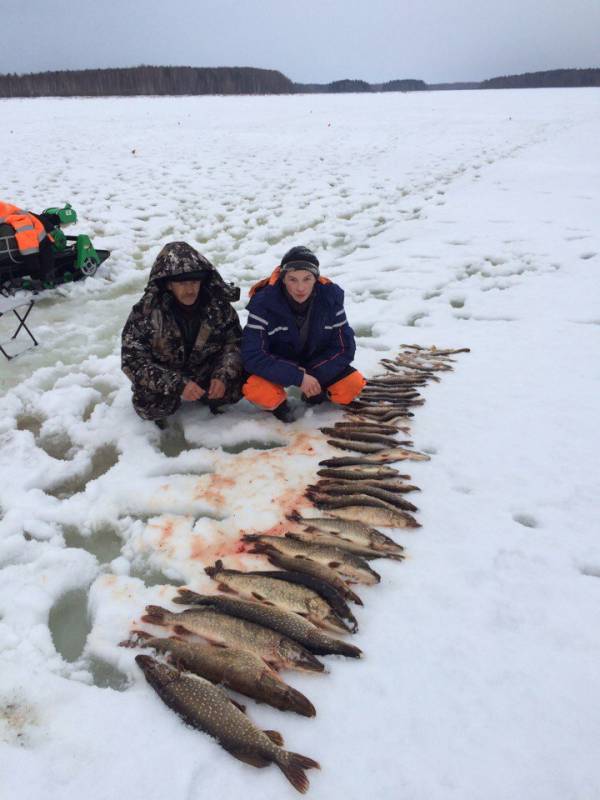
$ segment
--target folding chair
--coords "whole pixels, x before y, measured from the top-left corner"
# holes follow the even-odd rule
[[[10,338],[0,342],[0,352],[9,360],[29,349],[39,344],[27,324],[28,317],[35,304],[34,299],[18,299],[14,297],[0,297],[0,318],[4,315],[12,311],[17,320],[17,325],[16,329]],[[17,342],[17,337],[23,329],[29,337],[29,340],[22,335]],[[21,312],[20,309],[26,309]]]

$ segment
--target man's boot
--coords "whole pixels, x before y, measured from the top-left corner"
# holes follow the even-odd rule
[[[317,395],[311,397],[307,397],[303,392],[301,396],[301,400],[305,403],[311,405],[317,405],[322,403],[328,398],[324,390]]]
[[[285,423],[293,423],[295,420],[293,411],[287,400],[283,400],[285,401],[272,411],[273,415],[279,420]]]

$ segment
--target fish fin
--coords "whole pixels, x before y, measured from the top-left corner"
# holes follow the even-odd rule
[[[309,782],[304,772],[305,769],[314,768],[320,769],[320,765],[315,761],[309,758],[296,753],[284,751],[281,756],[277,761],[278,766],[295,789],[301,793],[306,793],[309,787]]]
[[[153,638],[151,634],[145,631],[133,630],[130,633],[130,638],[119,643],[120,647],[134,648],[139,646],[143,646],[143,642]]]
[[[234,757],[243,762],[258,768],[263,768],[269,765],[271,761],[263,756],[255,752],[250,753],[245,751],[230,749],[228,750]]]
[[[230,702],[239,710],[243,713],[246,714],[246,706],[229,697]]]
[[[179,624],[176,624],[173,629],[175,633],[183,636],[187,636],[192,634],[192,631],[191,631],[184,626]]]
[[[211,577],[215,577],[220,572],[223,570],[223,562],[219,558],[212,567],[206,567],[204,572]]]
[[[217,584],[217,588],[224,593],[229,594],[237,594],[237,592],[226,584],[222,583],[223,582],[218,582]]]
[[[251,594],[255,599],[267,605],[274,605],[273,603],[269,601],[263,596],[259,593],[253,591]]]
[[[173,598],[172,602],[179,604],[189,605],[200,604],[203,596],[191,590],[185,589],[178,589],[179,595],[178,597]]]
[[[295,508],[290,514],[286,515],[286,518],[292,521],[300,521],[302,518],[298,511]]]
[[[362,606],[363,606],[363,603],[361,599],[358,595],[348,588],[347,593],[348,599],[352,600],[355,604]]]
[[[328,561],[328,566],[333,569],[334,569],[338,568],[341,564],[341,562],[337,561],[330,561],[329,563]]]
[[[272,730],[264,730],[263,733],[275,744],[280,747],[284,747],[284,740],[282,735],[278,731]]]
[[[151,605],[146,607],[147,614],[146,614],[141,617],[141,621],[160,626],[169,625],[164,615],[170,613],[160,607]]]

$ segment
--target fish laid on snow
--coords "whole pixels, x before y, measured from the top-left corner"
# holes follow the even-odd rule
[[[314,717],[316,713],[314,706],[303,694],[286,684],[275,671],[269,668],[262,659],[252,653],[237,648],[219,647],[177,637],[158,638],[142,631],[133,631],[130,639],[121,645],[147,647],[167,656],[169,663],[179,669],[190,671],[216,684],[221,684],[244,695],[284,711],[288,710],[307,717]]]
[[[201,595],[190,590],[179,588],[179,596],[173,600],[177,603],[216,609],[224,614],[230,615],[255,626],[263,626],[284,635],[288,639],[299,643],[312,653],[319,655],[335,654],[350,657],[360,657],[362,654],[359,648],[330,636],[299,615],[284,611],[273,606],[266,606],[223,595]]]
[[[351,456],[341,456],[323,460],[319,462],[319,466],[335,468],[354,466],[368,466],[394,463],[397,459],[386,450],[381,453],[373,454],[366,454]]]
[[[281,734],[274,731],[262,731],[253,724],[239,705],[234,703],[223,689],[200,677],[185,673],[145,655],[137,655],[136,661],[148,682],[167,706],[177,713],[187,724],[212,736],[232,755],[242,761],[257,767],[265,767],[274,762],[294,787],[301,793],[305,793],[310,785],[303,770],[320,767],[317,762],[305,756],[284,750]]]
[[[253,542],[253,549],[249,552],[269,552],[272,547],[289,556],[302,556],[318,562],[333,569],[350,582],[371,585],[380,582],[380,577],[369,565],[365,560],[340,548],[319,546],[298,541],[285,536],[281,537],[261,534],[248,534],[243,537],[244,541]]]
[[[372,456],[376,456],[378,462],[383,463],[392,463],[395,461],[408,460],[421,461],[430,460],[430,456],[418,451],[406,449],[402,447],[386,448],[385,445],[371,444],[356,441],[336,440],[327,440],[328,444],[338,449],[353,451]]]
[[[411,476],[407,474],[400,474],[395,468],[382,465],[383,466],[368,464],[357,464],[355,465],[350,465],[321,469],[316,473],[320,476],[330,478],[339,478],[351,480],[386,480],[390,479],[405,480],[410,480]]]
[[[324,671],[324,666],[312,654],[298,643],[272,630],[227,614],[212,608],[197,608],[175,613],[157,606],[148,606],[142,621],[156,625],[173,626],[176,633],[198,635],[216,644],[240,648],[254,653],[276,669],[286,668],[313,671]]]
[[[294,572],[298,572],[322,581],[331,586],[344,598],[359,605],[363,605],[362,601],[358,595],[352,591],[348,585],[336,571],[322,564],[300,555],[292,556],[284,554],[273,548],[265,548],[264,552],[272,565]]]
[[[284,570],[253,571],[252,574],[299,585],[306,587],[314,591],[328,603],[339,618],[346,621],[348,630],[354,633],[358,631],[358,624],[347,603],[344,596],[331,582],[323,580],[323,578],[315,575],[289,568],[282,569]]]
[[[335,423],[334,428],[336,431],[341,430],[355,430],[365,432],[370,432],[394,435],[404,429],[394,425],[390,425],[383,423],[371,422],[364,420],[366,421],[354,422],[339,422]]]
[[[232,592],[248,599],[276,606],[283,610],[299,614],[318,626],[336,632],[345,632],[349,630],[348,626],[322,597],[313,590],[305,586],[273,578],[266,575],[227,569],[219,559],[214,566],[205,568],[205,572],[216,581],[219,590]]]
[[[403,553],[404,548],[389,537],[372,527],[361,522],[327,517],[303,517],[295,511],[288,518],[301,524],[308,530],[314,530],[329,533],[333,532],[346,539],[374,550],[383,553],[399,556]]]
[[[356,428],[344,429],[324,427],[319,430],[326,434],[341,439],[376,444],[380,444],[392,448],[398,446],[412,446],[413,442],[408,440],[400,441],[388,435],[361,431]]]
[[[375,550],[345,539],[333,532],[327,532],[312,530],[305,530],[303,531],[290,532],[285,535],[299,541],[321,545],[338,547],[349,552],[368,560],[380,558],[390,558],[396,560],[403,560],[404,556],[384,552]]]
[[[363,494],[375,497],[382,500],[399,509],[406,511],[414,512],[418,510],[416,506],[402,497],[401,493],[390,491],[376,484],[365,482],[356,483],[351,481],[339,483],[332,481],[324,480],[315,485],[311,485],[307,487],[309,490],[330,495],[346,496],[350,496],[354,494]]]
[[[420,491],[419,487],[405,482],[402,476],[398,477],[378,477],[372,473],[357,471],[349,472],[350,468],[345,469],[327,469],[319,470],[317,474],[320,476],[320,483],[333,482],[338,483],[355,484],[356,486],[367,485],[378,486],[392,492],[404,493],[405,494],[414,491]]]
[[[338,517],[351,520],[358,520],[370,525],[377,526],[401,528],[416,528],[422,526],[409,514],[393,507],[377,498],[364,495],[353,495],[349,497],[333,497],[316,493],[311,495],[311,500],[317,508],[328,511]]]

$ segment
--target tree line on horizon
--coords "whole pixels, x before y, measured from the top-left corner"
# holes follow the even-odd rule
[[[394,80],[374,85],[361,80],[341,80],[323,84],[306,84],[294,83],[279,71],[245,67],[228,67],[206,68],[162,66],[141,66],[129,68],[119,68],[53,71],[20,75],[16,74],[0,75],[0,98],[89,96],[182,95],[260,95],[271,94],[421,91],[448,89],[487,89],[600,86],[600,69],[564,69],[496,77],[482,82],[433,84],[414,79]]]

